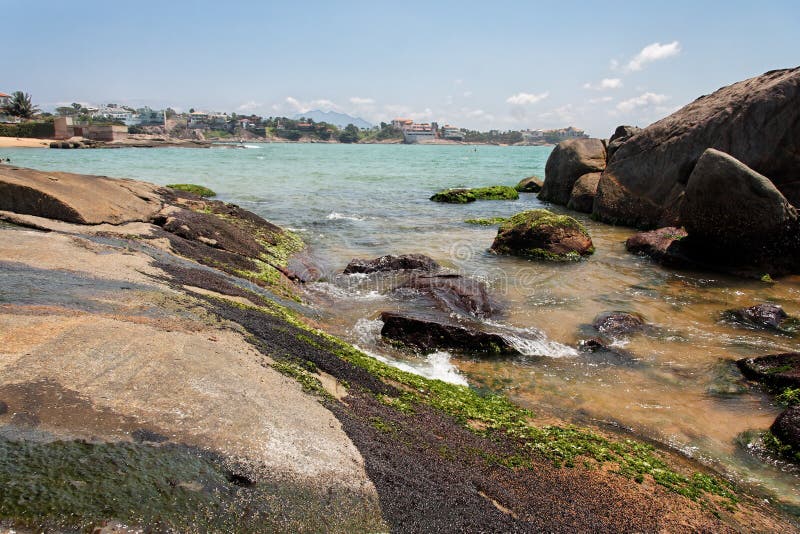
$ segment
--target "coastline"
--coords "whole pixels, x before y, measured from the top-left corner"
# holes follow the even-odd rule
[[[0,214],[10,226],[0,227],[0,246],[9,272],[20,289],[47,281],[45,296],[34,302],[19,291],[0,306],[12,371],[0,389],[10,409],[0,415],[0,422],[30,441],[35,431],[107,444],[131,443],[139,425],[169,445],[193,447],[229,458],[240,455],[252,469],[233,473],[258,487],[292,488],[286,515],[293,518],[330,512],[333,530],[430,530],[435,528],[477,530],[635,530],[726,529],[765,530],[785,528],[779,514],[760,503],[672,451],[659,450],[593,429],[568,427],[517,408],[501,397],[412,375],[380,363],[347,344],[317,329],[288,261],[300,248],[287,232],[239,208],[137,182],[22,170],[0,165],[0,183],[13,183],[47,192],[50,181],[67,186],[66,192],[51,192],[65,208],[46,213],[23,209]],[[300,418],[288,413],[281,431],[313,434],[331,425],[342,430],[328,435],[342,457],[328,458],[323,447],[308,444],[307,457],[283,456],[279,449],[258,450],[255,443],[274,432],[279,419],[261,379],[309,413],[303,430],[292,427]],[[67,419],[51,405],[21,406],[32,394],[43,398],[42,380],[54,382],[80,400],[80,409],[130,418],[122,431]],[[193,347],[204,358],[192,359],[190,350],[159,350],[156,365],[144,357],[156,350],[143,341],[126,347],[122,335],[152,336],[166,347]],[[335,498],[330,509],[314,508],[317,492],[309,490],[327,476]],[[138,350],[142,355],[117,372],[83,379],[81,365],[112,371]],[[308,458],[327,458],[312,477],[301,466]],[[71,309],[80,312],[57,332],[71,343],[43,332],[64,322]],[[90,201],[80,188],[88,182],[103,185]],[[270,480],[269,465],[289,472],[288,479]],[[252,491],[246,497],[256,504],[275,495]],[[146,400],[130,389],[125,380],[149,389]],[[364,467],[340,473],[345,457]],[[229,239],[210,243],[209,228]],[[110,205],[126,208],[110,218]],[[38,526],[42,517],[19,519]],[[98,352],[97,337],[111,349]],[[198,410],[212,398],[214,410]],[[186,413],[183,419],[168,415],[178,409]],[[62,367],[65,352],[75,363]],[[141,439],[137,447],[151,447],[153,442]],[[304,509],[299,496],[312,496]],[[217,427],[221,412],[228,423]],[[176,525],[186,518],[168,516]],[[22,379],[26,388],[13,390]],[[254,245],[247,235],[259,235]]]

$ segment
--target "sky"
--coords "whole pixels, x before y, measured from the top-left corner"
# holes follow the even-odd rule
[[[544,129],[574,125],[597,137],[607,137],[620,123],[644,126],[723,86],[774,69],[800,66],[800,1],[788,1],[563,1],[444,1],[362,2],[305,0],[301,2],[140,0],[133,2],[1,0],[4,51],[0,56],[0,92],[26,91],[44,111],[75,102],[97,105],[112,103],[187,111],[191,109],[286,117],[314,109],[333,110],[359,116],[376,124],[399,116],[481,130]]]

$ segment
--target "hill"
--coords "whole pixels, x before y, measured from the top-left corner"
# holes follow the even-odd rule
[[[373,125],[363,119],[346,114],[329,111],[313,110],[303,113],[297,114],[292,118],[296,120],[302,118],[310,119],[316,122],[325,122],[336,126],[340,128],[344,128],[349,124],[353,124],[359,128],[371,128]]]

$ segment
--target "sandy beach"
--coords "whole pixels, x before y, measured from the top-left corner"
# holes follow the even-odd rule
[[[47,139],[19,138],[13,137],[0,137],[0,148],[48,148],[51,140]]]

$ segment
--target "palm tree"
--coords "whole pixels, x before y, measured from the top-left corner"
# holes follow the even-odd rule
[[[12,94],[10,102],[5,109],[6,113],[19,118],[28,119],[32,118],[34,114],[39,112],[39,108],[33,105],[32,103],[30,94],[24,93],[21,91],[17,91]]]

